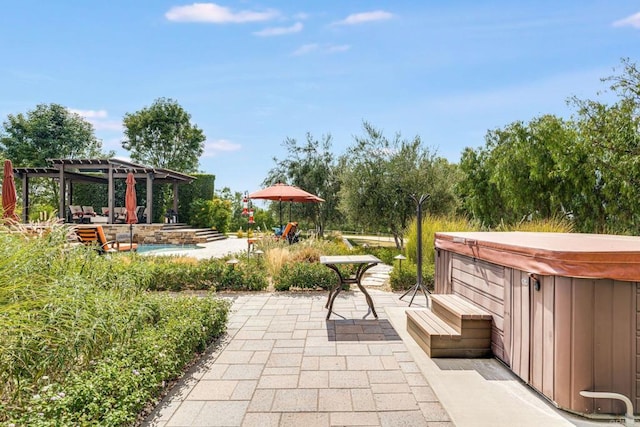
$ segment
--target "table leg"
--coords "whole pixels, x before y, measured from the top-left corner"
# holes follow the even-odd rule
[[[333,303],[335,299],[339,293],[342,289],[344,283],[344,279],[341,274],[339,270],[336,265],[330,264],[325,265],[334,271],[335,271],[338,277],[338,284],[332,288],[331,288],[329,292],[329,296],[327,302],[325,306],[328,310],[326,319],[328,320],[332,312]]]
[[[378,318],[372,299],[368,293],[365,287],[361,286],[361,280],[365,272],[370,268],[376,265],[374,262],[370,264],[363,264],[359,266],[356,272],[356,283],[358,287],[365,296],[365,298],[370,309],[376,319]]]

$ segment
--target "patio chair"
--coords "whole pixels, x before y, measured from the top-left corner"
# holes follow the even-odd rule
[[[83,210],[81,206],[74,205],[70,205],[69,208],[71,221],[77,223],[82,223],[84,215],[84,214]]]
[[[125,207],[114,207],[114,222],[117,223],[125,223],[126,219],[126,211]]]
[[[138,220],[138,223],[142,223],[143,221],[143,217],[145,218],[147,217],[143,214],[146,210],[147,209],[143,206],[138,206],[136,212],[136,216]]]
[[[95,217],[97,214],[94,210],[92,206],[82,206],[82,209],[84,216],[88,216]]]
[[[289,222],[284,229],[281,235],[276,237],[276,239],[280,239],[285,240],[290,244],[297,242],[299,238],[299,235],[297,231],[298,223],[296,222]]]
[[[95,245],[100,253],[109,253],[127,251],[136,251],[138,246],[137,244],[129,241],[128,243],[122,242],[107,241],[102,225],[91,227],[78,227],[75,231],[79,241],[86,245]]]

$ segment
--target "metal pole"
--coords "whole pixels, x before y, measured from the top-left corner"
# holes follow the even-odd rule
[[[422,204],[431,196],[427,194],[422,195],[418,198],[415,194],[410,195],[410,197],[417,205],[417,225],[416,229],[417,239],[417,281],[414,287],[408,290],[399,298],[401,299],[406,296],[409,292],[414,291],[408,306],[410,307],[419,288],[422,291],[426,299],[427,306],[429,305],[429,301],[427,295],[428,290],[426,290],[422,282],[423,281],[422,272]]]

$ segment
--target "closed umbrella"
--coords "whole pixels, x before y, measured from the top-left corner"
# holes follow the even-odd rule
[[[10,160],[5,160],[4,165],[4,176],[2,186],[2,196],[3,218],[11,222],[13,221],[18,222],[19,220],[15,212],[17,198],[14,177],[12,163]]]
[[[135,185],[136,181],[132,172],[129,172],[127,176],[126,183],[125,203],[126,217],[126,221],[130,226],[130,247],[133,247],[132,235],[133,233],[132,229],[133,225],[138,222],[137,213],[137,206]]]
[[[297,187],[278,182],[278,183],[264,189],[249,194],[249,199],[261,199],[266,200],[279,201],[280,225],[282,230],[282,201],[295,202],[314,202],[312,203],[324,202],[324,199]]]

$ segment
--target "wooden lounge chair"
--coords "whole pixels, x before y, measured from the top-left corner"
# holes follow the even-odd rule
[[[103,253],[112,252],[136,251],[138,246],[137,243],[115,241],[107,241],[104,231],[102,226],[98,225],[99,226],[83,227],[78,227],[75,231],[80,241],[86,245],[96,245],[99,251]]]

